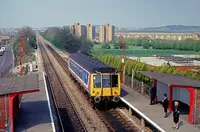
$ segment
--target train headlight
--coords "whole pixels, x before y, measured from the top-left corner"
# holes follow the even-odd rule
[[[99,95],[99,92],[96,92],[96,96]]]

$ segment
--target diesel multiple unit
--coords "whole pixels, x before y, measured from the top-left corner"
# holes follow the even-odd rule
[[[79,53],[75,53],[70,55],[68,63],[68,67],[71,75],[83,88],[90,97],[91,101],[95,103],[99,103],[104,101],[108,101],[117,102],[121,99],[119,98],[121,89],[120,88],[120,74],[116,69],[105,64],[97,60],[96,60],[89,56],[84,54]]]

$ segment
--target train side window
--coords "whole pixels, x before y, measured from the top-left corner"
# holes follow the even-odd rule
[[[118,75],[112,75],[112,87],[118,87]]]

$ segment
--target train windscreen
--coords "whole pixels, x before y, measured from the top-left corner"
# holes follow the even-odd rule
[[[101,88],[101,83],[102,81],[102,86],[103,88],[114,87],[118,87],[118,75],[103,75],[101,79],[101,75],[95,75],[94,78],[94,88]]]

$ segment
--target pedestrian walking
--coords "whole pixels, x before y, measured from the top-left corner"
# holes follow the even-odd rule
[[[168,100],[166,92],[164,95],[164,100],[162,100],[162,104],[164,109],[164,114],[165,112],[164,117],[165,118],[166,118],[168,114],[167,110],[168,108],[169,101]]]
[[[179,106],[179,102],[177,101],[174,102],[173,115],[173,120],[175,124],[173,128],[176,129],[180,128],[179,127],[178,125],[179,121],[179,113],[180,115]]]

